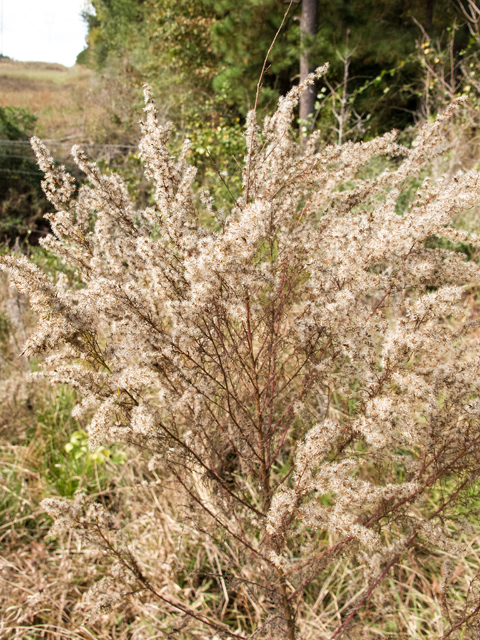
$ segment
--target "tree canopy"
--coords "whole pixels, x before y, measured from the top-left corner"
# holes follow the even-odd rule
[[[284,0],[245,0],[239,3],[234,0],[91,0],[95,11],[86,16],[89,24],[88,47],[80,59],[102,71],[112,65],[123,72],[130,83],[138,85],[147,80],[159,92],[171,96],[166,102],[170,117],[177,118],[179,104],[191,112],[206,103],[224,116],[244,118],[253,101],[264,58],[288,5]],[[343,85],[348,68],[346,96],[360,118],[369,115],[369,124],[364,130],[369,137],[395,126],[402,128],[413,122],[421,100],[423,69],[417,52],[419,45],[429,39],[440,49],[451,45],[456,63],[469,45],[469,33],[460,7],[451,0],[373,0],[367,3],[357,0],[319,0],[316,35],[305,42],[313,66],[330,62],[328,82],[332,90]],[[269,58],[269,65],[264,79],[260,108],[267,109],[298,80],[301,45],[299,17],[302,2],[294,2]],[[333,116],[328,109],[319,119]]]

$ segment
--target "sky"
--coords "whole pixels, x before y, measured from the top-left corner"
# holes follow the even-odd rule
[[[85,47],[86,25],[81,16],[81,12],[87,5],[86,0],[0,0],[0,53],[20,61],[40,61],[61,63],[66,66],[71,66],[75,63],[76,57]],[[3,3],[3,43],[1,36],[1,7]]]

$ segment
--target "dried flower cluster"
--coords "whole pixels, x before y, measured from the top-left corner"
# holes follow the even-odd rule
[[[216,542],[230,559],[216,577],[226,592],[225,607],[216,620],[201,614],[172,594],[158,593],[135,561],[133,547],[112,532],[108,515],[84,504],[47,501],[46,508],[87,541],[102,546],[115,558],[115,580],[96,589],[98,611],[120,600],[130,588],[118,586],[120,577],[162,600],[198,628],[208,628],[220,638],[296,637],[304,596],[342,554],[349,554],[365,572],[365,588],[340,622],[334,624],[332,638],[343,632],[405,553],[446,546],[455,551],[454,534],[467,526],[480,468],[480,354],[474,331],[478,324],[466,304],[465,293],[480,280],[479,264],[454,249],[459,242],[478,248],[480,238],[452,228],[453,219],[480,198],[480,174],[470,171],[434,181],[424,177],[427,165],[445,150],[445,123],[461,105],[461,99],[422,129],[411,149],[397,144],[393,132],[368,142],[320,148],[315,134],[301,146],[290,135],[293,111],[310,78],[279,101],[278,110],[259,127],[254,112],[248,116],[242,195],[233,195],[230,211],[218,211],[208,192],[201,195],[205,211],[198,212],[192,190],[195,171],[188,163],[188,142],[178,160],[169,153],[169,126],[160,126],[148,87],[140,153],[155,190],[155,207],[135,211],[120,176],[102,174],[77,146],[73,158],[89,180],[76,194],[73,179],[55,165],[41,141],[32,142],[45,177],[44,190],[57,210],[50,217],[53,234],[43,244],[76,269],[84,286],[72,288],[61,277],[56,284],[26,259],[4,256],[1,264],[41,317],[36,331],[24,347],[28,355],[46,354],[43,372],[54,382],[71,384],[83,398],[75,412],[95,412],[88,428],[91,448],[113,440],[136,444],[150,454],[150,466],[166,481],[174,482],[186,500],[185,515]],[[228,614],[228,603],[241,595],[244,609],[255,602],[248,629]],[[476,601],[445,629],[446,638],[463,624],[473,624],[480,606]],[[255,579],[245,580],[245,566],[254,567]],[[414,194],[404,207],[405,189]]]

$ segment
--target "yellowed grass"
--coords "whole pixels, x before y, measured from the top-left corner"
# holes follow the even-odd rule
[[[0,61],[0,107],[13,106],[30,109],[38,118],[37,134],[46,138],[62,138],[68,136],[83,136],[91,119],[95,114],[88,98],[91,92],[93,75],[90,70],[79,66],[68,68],[58,65],[39,63],[25,63],[13,61]]]
[[[81,142],[98,143],[109,142],[126,144],[137,141],[139,133],[137,123],[139,117],[130,90],[116,77],[100,78],[93,72],[85,67],[79,65],[69,68],[56,64],[0,60],[0,107],[11,106],[27,108],[37,117],[36,135],[47,140],[63,140],[69,143]]]

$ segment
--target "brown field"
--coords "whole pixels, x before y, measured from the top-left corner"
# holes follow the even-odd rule
[[[85,133],[88,119],[93,115],[88,112],[88,97],[91,92],[93,74],[90,70],[79,66],[68,68],[55,64],[1,60],[0,65],[0,107],[13,106],[30,109],[38,118],[37,134],[46,138],[82,137]]]
[[[0,107],[11,106],[29,109],[38,119],[35,134],[44,139],[66,142],[66,147],[75,142],[129,144],[138,137],[137,122],[139,118],[138,110],[129,90],[113,77],[99,77],[88,68],[78,65],[68,68],[58,64],[35,62],[21,62],[2,59],[0,63]]]

